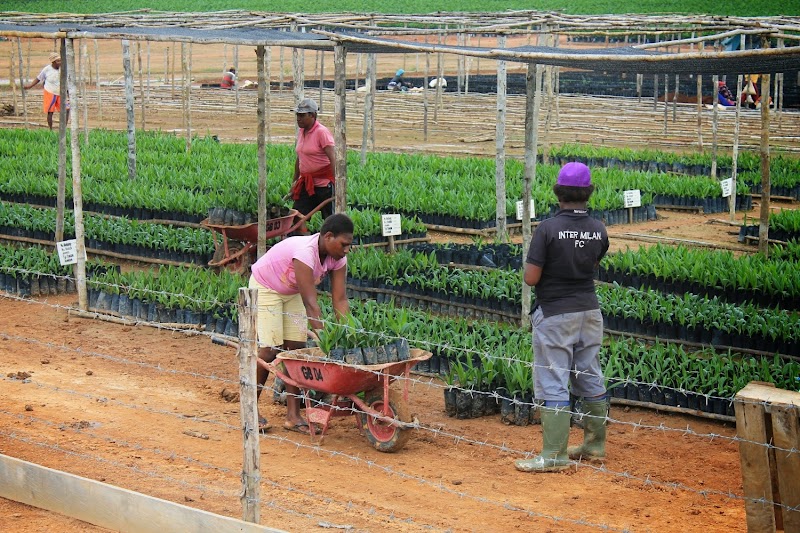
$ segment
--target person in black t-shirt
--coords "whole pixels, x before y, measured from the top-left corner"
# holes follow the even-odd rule
[[[524,282],[535,288],[535,301],[532,313],[534,361],[534,396],[545,403],[541,407],[543,450],[535,458],[515,461],[516,469],[527,472],[551,472],[568,468],[571,459],[600,460],[605,458],[607,403],[603,374],[598,357],[603,335],[603,323],[594,285],[594,274],[609,247],[608,235],[603,223],[588,216],[587,203],[594,189],[589,168],[582,163],[572,162],[563,166],[553,189],[559,201],[560,210],[555,216],[540,223],[531,240],[524,272]],[[567,449],[570,425],[570,389],[573,395],[583,397],[586,412],[584,439],[583,445]]]

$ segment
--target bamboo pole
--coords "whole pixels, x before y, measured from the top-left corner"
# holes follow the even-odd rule
[[[59,112],[59,129],[58,158],[58,178],[56,208],[56,225],[55,238],[57,242],[64,240],[65,217],[66,207],[66,175],[67,157],[66,150],[67,114],[66,105],[61,105]],[[60,90],[59,90],[61,101],[66,103],[68,96],[68,72],[70,68],[68,64],[65,39],[60,39],[60,53],[62,66],[59,80]]]
[[[258,350],[256,341],[257,331],[258,292],[254,289],[240,288],[238,298],[238,306],[240,331],[237,358],[239,363],[240,409],[242,428],[243,451],[242,486],[240,499],[242,506],[242,520],[258,524],[260,520],[260,450],[257,403],[257,354]],[[263,60],[263,45],[259,45],[262,51]]]
[[[258,82],[257,113],[257,146],[258,168],[258,230],[257,257],[262,257],[266,252],[266,234],[267,204],[266,200],[267,188],[267,174],[265,140],[266,122],[266,93],[268,83],[264,72],[265,48],[262,44],[256,47]]]
[[[281,46],[280,48],[279,61],[279,94],[282,95],[284,87],[284,55],[285,47]]]
[[[176,85],[175,80],[176,58],[176,48],[173,43],[172,50],[172,60],[171,83],[171,96],[174,100],[175,96],[175,87]],[[182,55],[183,53],[183,43],[181,46]]]
[[[346,153],[347,149],[346,138],[346,48],[341,44],[337,44],[334,49],[335,103],[334,129],[335,155],[335,213],[345,213],[347,206],[347,166]]]
[[[434,110],[434,123],[438,124],[438,114],[442,106],[442,95],[443,89],[442,84],[442,80],[444,73],[444,69],[442,53],[441,52],[437,54],[437,72],[436,95]],[[444,34],[439,33],[439,44],[442,44],[444,40]]]
[[[75,235],[77,243],[77,263],[75,267],[76,280],[79,302],[79,309],[86,312],[88,308],[85,255],[86,255],[84,229],[82,198],[81,167],[80,147],[78,140],[78,125],[76,120],[71,121],[71,139],[73,208],[75,228]],[[75,82],[75,53],[72,39],[66,39],[65,46],[69,100],[77,103],[77,92]]]
[[[763,253],[766,258],[769,254],[769,243],[768,241],[771,187],[770,164],[769,134],[770,118],[769,112],[770,74],[763,74],[761,81],[761,140],[760,147],[762,188],[760,204],[759,242],[758,246],[759,252]],[[764,38],[765,46],[769,46],[769,40]]]
[[[370,146],[371,150],[375,150],[376,135],[375,118],[376,117],[375,106],[377,91],[377,54],[371,54],[369,57],[372,64],[372,70],[370,80],[370,88],[371,98],[369,118],[370,124]]]
[[[551,125],[553,110],[553,66],[548,65],[544,67],[544,83],[543,87],[546,88],[546,101],[544,127],[544,133],[541,152],[544,164],[550,164],[550,141]],[[543,40],[546,46],[552,46],[553,42],[553,36],[549,31],[547,25],[542,25],[541,29],[543,33],[540,36],[540,44]]]
[[[506,206],[505,140],[507,96],[507,70],[505,61],[497,61],[496,118],[496,134],[495,139],[496,143],[495,166],[496,196],[496,223],[497,239],[502,242],[508,242]],[[502,48],[506,47],[506,36],[501,34],[498,38],[498,47]]]
[[[531,238],[530,207],[532,184],[536,178],[539,114],[541,103],[542,70],[540,65],[529,63],[526,78],[525,148],[524,181],[522,204],[522,228],[523,257],[527,256]],[[522,305],[521,324],[525,324],[530,311],[530,301],[531,287],[522,281]]]
[[[677,106],[679,91],[679,83],[680,77],[677,73],[675,76],[675,89],[673,93],[672,117],[672,123],[677,122]]]
[[[718,139],[719,118],[718,99],[716,96],[718,91],[719,76],[715,73],[712,77],[712,94],[715,95],[712,106],[713,106],[712,117],[712,151],[711,174],[712,179],[716,179],[717,175],[717,161]]]
[[[129,41],[122,39],[123,64],[125,91],[128,150],[127,158],[128,166],[128,178],[133,181],[136,177],[136,147],[134,106],[133,67],[131,58]]]

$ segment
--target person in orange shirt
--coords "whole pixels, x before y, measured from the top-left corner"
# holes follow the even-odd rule
[[[224,75],[222,81],[220,85],[221,88],[229,89],[233,89],[236,85],[237,77],[235,68],[230,68]]]
[[[295,109],[298,128],[296,147],[296,160],[291,195],[294,201],[294,208],[305,216],[326,200],[334,196],[334,185],[335,153],[333,136],[328,128],[317,121],[318,106],[313,99],[307,98],[299,103]],[[325,219],[333,213],[332,201],[320,210]],[[298,230],[302,234],[307,234],[305,224]]]
[[[43,110],[47,116],[47,122],[50,129],[53,130],[53,116],[54,112],[60,111],[61,102],[60,93],[60,76],[61,58],[58,53],[54,52],[49,55],[50,64],[46,65],[37,77],[30,83],[23,87],[27,90],[31,89],[41,82],[44,84],[43,95]],[[67,102],[67,121],[69,118],[69,105]]]

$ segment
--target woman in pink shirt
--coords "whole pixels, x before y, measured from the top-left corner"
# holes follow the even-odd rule
[[[306,215],[334,194],[334,177],[335,159],[334,140],[330,130],[317,121],[318,106],[313,99],[307,98],[300,102],[296,108],[296,119],[299,130],[296,145],[297,155],[291,192],[295,209]],[[324,219],[333,214],[333,204],[329,203],[320,210]],[[299,232],[306,233],[305,224]]]
[[[330,273],[333,309],[337,319],[349,314],[349,305],[346,294],[346,257],[352,243],[354,229],[352,219],[340,213],[328,217],[317,234],[287,238],[276,244],[252,266],[249,288],[258,289],[257,333],[260,359],[269,362],[273,361],[279,351],[305,348],[309,322],[314,330],[322,328],[321,314],[317,299],[316,286],[320,284],[325,274]],[[284,429],[309,434],[309,424],[301,417],[299,409],[298,388],[287,385],[287,416]],[[270,373],[259,366],[257,370],[257,399]],[[266,418],[259,416],[259,427],[263,432],[269,428]]]

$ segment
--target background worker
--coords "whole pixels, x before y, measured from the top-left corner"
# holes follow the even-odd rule
[[[221,88],[230,89],[234,88],[236,85],[237,77],[235,68],[230,68],[223,76],[222,81],[220,85]]]
[[[322,328],[320,308],[318,304],[316,286],[320,284],[325,274],[330,275],[333,308],[336,319],[344,317],[349,313],[349,304],[345,293],[347,257],[353,238],[353,221],[344,214],[337,214],[329,217],[324,221],[319,233],[307,236],[298,236],[286,238],[275,245],[252,266],[249,288],[258,290],[257,333],[260,359],[269,362],[274,360],[279,351],[305,348],[309,323],[314,330]],[[287,384],[287,416],[284,425],[285,430],[310,433],[309,424],[300,416],[299,390]],[[257,369],[257,399],[270,373],[259,365]],[[259,429],[265,431],[270,427],[265,417],[259,416]]]
[[[46,65],[35,79],[30,83],[24,86],[25,90],[31,89],[41,82],[44,84],[43,93],[43,110],[47,116],[47,122],[50,129],[53,130],[53,116],[54,112],[60,111],[61,102],[60,91],[60,75],[61,59],[59,53],[54,52],[49,55],[50,64]],[[69,107],[67,103],[66,117],[68,122],[69,116]]]
[[[296,160],[291,195],[294,201],[294,208],[305,216],[326,200],[334,196],[335,168],[335,158],[334,139],[329,129],[317,121],[318,106],[313,99],[307,98],[299,103],[295,109],[298,128],[296,147]],[[328,218],[333,212],[333,201],[321,209],[322,218]],[[298,231],[302,234],[306,234],[308,230],[304,223]]]
[[[398,69],[394,77],[390,81],[387,85],[388,90],[401,91],[405,91],[412,86],[404,80],[403,77],[405,71],[402,69]]]
[[[542,451],[533,459],[515,461],[516,469],[527,472],[551,472],[568,468],[571,459],[603,460],[605,456],[607,402],[602,369],[598,358],[603,336],[603,322],[594,284],[594,274],[609,247],[607,232],[604,224],[588,215],[587,203],[593,191],[589,167],[581,163],[572,162],[562,166],[554,189],[561,210],[555,216],[540,223],[531,240],[524,272],[524,282],[535,288],[535,301],[532,313],[534,361],[534,397],[544,401],[541,411],[543,439]],[[583,397],[586,412],[584,444],[567,450],[570,425],[570,389],[573,395]]]
[[[726,107],[731,107],[736,105],[736,100],[724,81],[718,81],[718,103]]]

